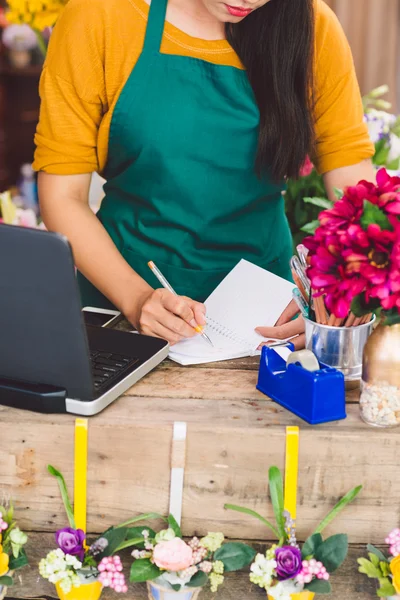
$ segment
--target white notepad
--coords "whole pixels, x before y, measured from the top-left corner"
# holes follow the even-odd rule
[[[172,347],[169,355],[171,359],[183,365],[207,363],[254,355],[262,339],[255,331],[256,327],[274,325],[282,312],[292,298],[293,284],[245,260],[241,260],[214,291],[205,302],[207,309],[206,317],[207,323],[205,331],[214,344],[214,348],[200,336],[182,341]]]

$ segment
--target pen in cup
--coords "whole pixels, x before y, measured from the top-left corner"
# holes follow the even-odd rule
[[[175,291],[161,272],[154,263],[155,262],[149,260],[148,265],[162,286],[173,294],[177,295]],[[195,325],[197,326],[193,326],[194,330],[202,336],[210,345],[214,347],[214,345],[203,329],[200,325]]]
[[[308,318],[309,314],[309,310],[308,303],[307,303],[299,289],[297,287],[293,289],[292,295],[293,299],[296,303],[303,317],[304,317]]]

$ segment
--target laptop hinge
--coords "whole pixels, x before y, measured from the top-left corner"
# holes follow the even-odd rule
[[[50,385],[42,384],[33,384],[0,378],[0,404],[14,408],[23,409],[43,413],[66,413],[66,404],[67,390]]]

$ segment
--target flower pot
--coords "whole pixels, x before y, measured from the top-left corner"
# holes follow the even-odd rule
[[[31,52],[27,50],[9,50],[9,59],[12,66],[16,68],[21,69],[28,67],[30,65],[32,58]]]
[[[147,582],[148,598],[150,600],[197,600],[198,597],[202,588],[185,588],[178,592],[171,589],[163,586],[159,584],[154,581]]]
[[[101,583],[93,576],[87,577],[87,573],[83,572],[79,572],[81,583],[80,587],[73,587],[70,592],[66,593],[60,587],[59,583],[55,583],[57,593],[60,600],[99,600],[103,587]]]
[[[319,362],[336,369],[343,373],[347,385],[351,384],[358,386],[361,379],[362,371],[363,352],[368,339],[372,332],[375,320],[375,316],[369,323],[354,327],[335,327],[319,324],[306,318],[304,319],[305,323],[306,347],[314,353]]]
[[[303,592],[291,594],[291,600],[313,600],[315,596],[316,595],[312,592],[306,591],[301,591]],[[275,600],[270,596],[268,595],[268,600]]]
[[[379,325],[371,335],[364,349],[360,404],[361,417],[367,424],[378,427],[394,427],[400,424],[400,323],[390,326]]]

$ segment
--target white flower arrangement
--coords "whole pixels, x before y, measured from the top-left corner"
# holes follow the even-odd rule
[[[69,593],[73,587],[80,587],[81,584],[79,575],[75,572],[82,568],[82,563],[74,556],[66,554],[59,548],[50,552],[46,557],[39,562],[39,572],[42,577],[49,580],[53,584],[59,583],[64,593]]]

